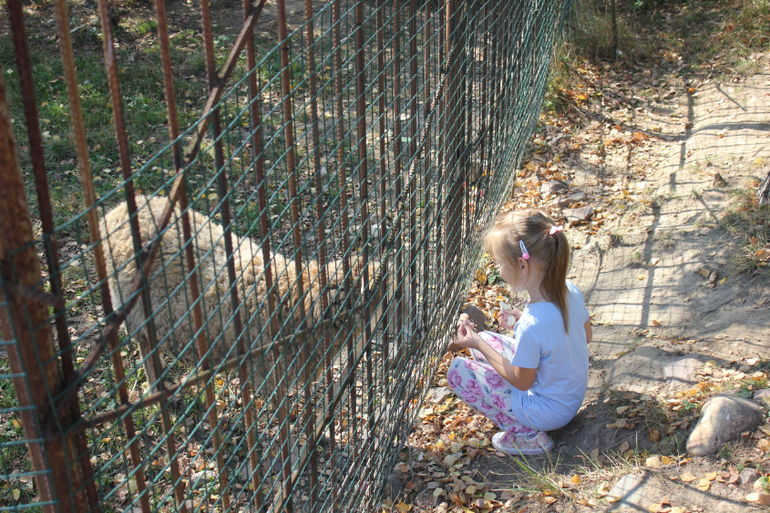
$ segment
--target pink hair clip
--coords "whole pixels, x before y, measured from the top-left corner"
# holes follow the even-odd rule
[[[563,231],[564,227],[561,225],[554,225],[550,228],[549,233],[549,235],[552,236],[559,232]]]
[[[520,247],[522,254],[522,258],[526,260],[530,259],[530,254],[529,254],[525,245],[522,240],[519,240]]]

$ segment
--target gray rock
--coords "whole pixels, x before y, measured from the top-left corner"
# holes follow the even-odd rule
[[[542,193],[548,192],[549,193],[555,193],[566,189],[569,187],[564,183],[557,180],[552,180],[543,184],[542,184],[540,189]]]
[[[712,398],[705,404],[701,412],[699,421],[687,441],[687,452],[694,456],[703,456],[715,453],[723,444],[739,435],[743,431],[753,429],[763,420],[763,410],[757,403],[743,398],[720,395]]]
[[[610,496],[619,497],[620,501],[617,505],[618,509],[626,508],[638,510],[647,510],[645,503],[652,502],[646,497],[651,494],[646,493],[644,489],[647,481],[641,476],[630,474],[620,479],[616,485],[612,489],[609,493]]]
[[[752,484],[758,479],[758,475],[755,469],[750,468],[746,468],[740,472],[739,477],[741,484]]]
[[[579,202],[585,202],[588,198],[587,194],[583,192],[578,192],[566,198],[563,198],[558,201],[558,205],[561,209],[567,207],[571,204]]]
[[[753,394],[753,399],[766,407],[770,407],[770,389],[765,389],[757,391]]]
[[[703,363],[700,359],[699,355],[688,355],[665,363],[664,368],[665,379],[670,383],[670,391],[677,389],[689,388],[693,386],[699,381],[695,379],[695,372],[702,367]]]
[[[216,481],[217,477],[217,473],[213,471],[205,470],[203,471],[197,472],[192,475],[190,480],[191,488],[201,487],[208,483]]]
[[[579,207],[581,208],[569,209],[564,209],[563,212],[564,217],[566,218],[569,225],[577,225],[584,222],[588,221],[593,215],[594,211],[593,207],[589,206]]]
[[[443,402],[454,394],[452,390],[448,387],[443,386],[441,387],[435,387],[430,389],[428,394],[427,401],[430,404],[437,404]]]
[[[610,386],[639,393],[650,393],[663,384],[665,376],[663,363],[666,353],[660,349],[649,346],[644,346],[624,355],[614,362],[609,370],[607,381]]]

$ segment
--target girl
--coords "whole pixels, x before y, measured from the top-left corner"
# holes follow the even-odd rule
[[[515,293],[528,291],[529,300],[523,312],[508,310],[500,311],[501,327],[514,330],[514,339],[491,332],[475,333],[469,320],[460,321],[456,342],[450,345],[449,351],[468,347],[473,359],[458,357],[451,362],[447,377],[451,387],[465,402],[491,419],[502,431],[493,436],[492,443],[497,450],[511,454],[539,454],[552,450],[554,443],[545,431],[562,428],[578,413],[586,392],[588,376],[588,345],[592,336],[589,317],[582,294],[566,277],[569,266],[570,248],[562,226],[556,226],[548,216],[538,211],[508,212],[500,215],[485,236],[484,245],[499,267],[501,276]]]

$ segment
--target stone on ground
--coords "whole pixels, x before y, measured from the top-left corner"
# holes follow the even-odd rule
[[[763,410],[758,404],[750,400],[738,397],[719,395],[708,400],[702,409],[699,421],[687,441],[687,451],[693,456],[705,456],[715,453],[722,445],[738,436],[741,432],[755,428],[763,419]]]
[[[568,209],[564,209],[563,214],[567,221],[570,226],[574,226],[587,221],[593,216],[594,211],[593,207],[589,206],[579,207],[581,208]]]
[[[753,394],[753,399],[759,403],[765,405],[766,407],[770,407],[770,389],[765,389],[757,391]]]
[[[585,201],[589,198],[586,193],[581,191],[574,194],[566,198],[559,199],[558,204],[560,208],[565,208],[572,204]]]
[[[610,496],[619,497],[620,501],[617,506],[619,509],[628,508],[643,511],[647,511],[647,506],[651,501],[648,497],[649,493],[645,492],[646,479],[642,476],[630,474],[620,479],[609,493]]]

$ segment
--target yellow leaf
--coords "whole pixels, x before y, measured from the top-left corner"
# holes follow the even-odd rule
[[[486,285],[487,281],[487,279],[486,275],[482,270],[478,270],[475,275],[476,280],[483,285]]]
[[[759,157],[754,160],[754,164],[758,165],[762,165],[764,162],[764,160],[760,157]]]
[[[218,194],[216,193],[209,193],[207,196],[208,200],[213,201],[217,200],[218,198]]]
[[[726,277],[722,277],[718,282],[718,285],[723,285],[721,284],[725,283],[727,278]]]
[[[12,492],[13,499],[16,501],[18,501],[20,497],[21,493],[19,489],[13,489]]]
[[[714,472],[706,473],[703,477],[709,481],[712,481],[716,479],[717,475],[717,473],[715,470]]]
[[[695,480],[695,476],[691,473],[687,472],[688,473],[684,473],[679,476],[681,481],[686,482],[684,483],[690,482]]]
[[[699,272],[704,278],[708,278],[710,275],[711,274],[709,270],[704,268],[705,269],[700,269]]]
[[[670,464],[675,462],[676,461],[675,458],[673,458],[669,456],[662,456],[661,458],[661,462],[664,464]]]
[[[465,493],[468,495],[472,495],[476,493],[477,489],[477,487],[473,485],[470,485],[466,488]]]
[[[412,509],[413,505],[403,503],[403,502],[399,501],[399,503],[395,505],[399,512],[404,513],[406,513]]]
[[[656,503],[652,503],[648,508],[648,510],[652,513],[658,513],[658,512],[660,509],[661,505]]]
[[[433,493],[434,497],[438,497],[444,493],[444,490],[441,488],[436,488]]]
[[[491,501],[496,500],[496,494],[492,492],[486,492],[484,495],[484,499],[488,500],[486,501]]]
[[[570,481],[571,483],[575,485],[579,485],[581,483],[581,479],[579,475],[575,474]]]
[[[704,492],[709,490],[711,482],[707,479],[701,479],[698,484],[697,487],[699,490],[704,491]]]

